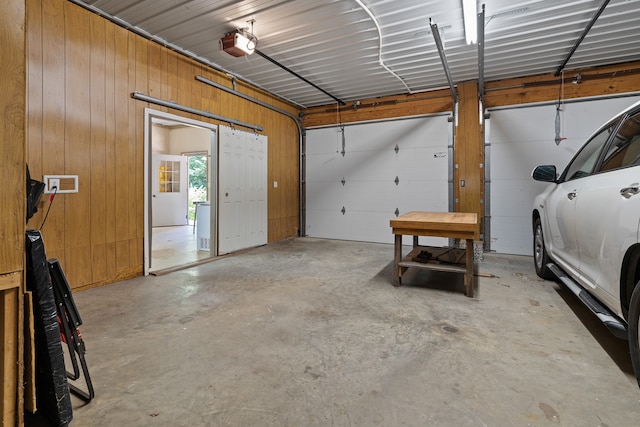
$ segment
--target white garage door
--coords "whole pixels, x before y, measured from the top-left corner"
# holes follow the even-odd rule
[[[448,123],[448,116],[443,115],[384,122],[351,125],[344,128],[344,139],[339,128],[310,129],[306,134],[306,236],[371,242],[392,243],[393,237],[389,223],[396,215],[415,210],[430,211],[448,211],[449,202],[448,181],[452,123]],[[421,239],[421,244],[441,244],[445,239],[429,238]]]
[[[490,111],[486,135],[488,150],[490,180],[488,184],[489,202],[488,210],[490,229],[485,231],[490,238],[490,250],[500,253],[532,255],[531,209],[534,197],[546,188],[547,184],[533,181],[530,175],[535,166],[545,164],[554,164],[560,173],[576,152],[593,132],[602,124],[621,110],[636,102],[640,97],[630,97],[582,101],[566,103],[560,116],[562,142],[556,146],[555,137],[556,105],[547,105],[504,109]]]

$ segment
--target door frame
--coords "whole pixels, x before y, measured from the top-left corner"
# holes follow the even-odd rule
[[[152,231],[151,210],[151,186],[152,160],[151,156],[152,138],[152,127],[153,119],[160,119],[208,129],[212,132],[210,152],[211,156],[210,164],[211,168],[209,176],[209,193],[211,204],[210,226],[211,234],[211,257],[217,256],[218,252],[217,245],[218,200],[217,181],[218,173],[217,168],[218,160],[218,126],[208,123],[145,107],[144,114],[144,206],[143,275],[149,275],[151,266]]]

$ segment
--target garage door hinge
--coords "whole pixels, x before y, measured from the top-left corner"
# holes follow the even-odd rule
[[[394,181],[397,186],[399,183],[399,178],[397,175]]]
[[[399,151],[399,147],[397,143],[394,149],[394,150],[396,153],[396,155]]]
[[[344,206],[343,206],[341,211],[343,215],[346,213],[346,210]]]
[[[343,177],[341,181],[342,185],[344,186],[346,182],[345,178]]]

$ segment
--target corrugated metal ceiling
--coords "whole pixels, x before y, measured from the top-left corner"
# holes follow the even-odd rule
[[[455,83],[478,78],[478,53],[476,45],[467,45],[465,41],[461,0],[277,0],[72,0],[173,45],[282,97],[305,107],[335,103],[333,99],[257,54],[236,58],[222,51],[218,42],[223,35],[238,28],[252,28],[258,39],[258,50],[342,100],[349,101],[447,87],[447,81],[429,23],[430,18],[438,26],[452,78]],[[485,32],[484,81],[553,72],[559,67],[605,0],[486,0],[477,4],[485,6]],[[640,60],[640,0],[611,0],[567,65],[568,69],[612,64]],[[373,19],[362,6],[367,7],[379,25],[381,38]],[[380,52],[384,64],[388,70],[379,61]]]

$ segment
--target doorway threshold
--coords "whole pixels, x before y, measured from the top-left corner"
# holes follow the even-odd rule
[[[193,267],[208,263],[216,260],[222,258],[219,256],[217,257],[212,257],[203,259],[196,261],[178,265],[166,268],[153,271],[149,271],[149,275],[158,276],[164,275],[173,272]]]

